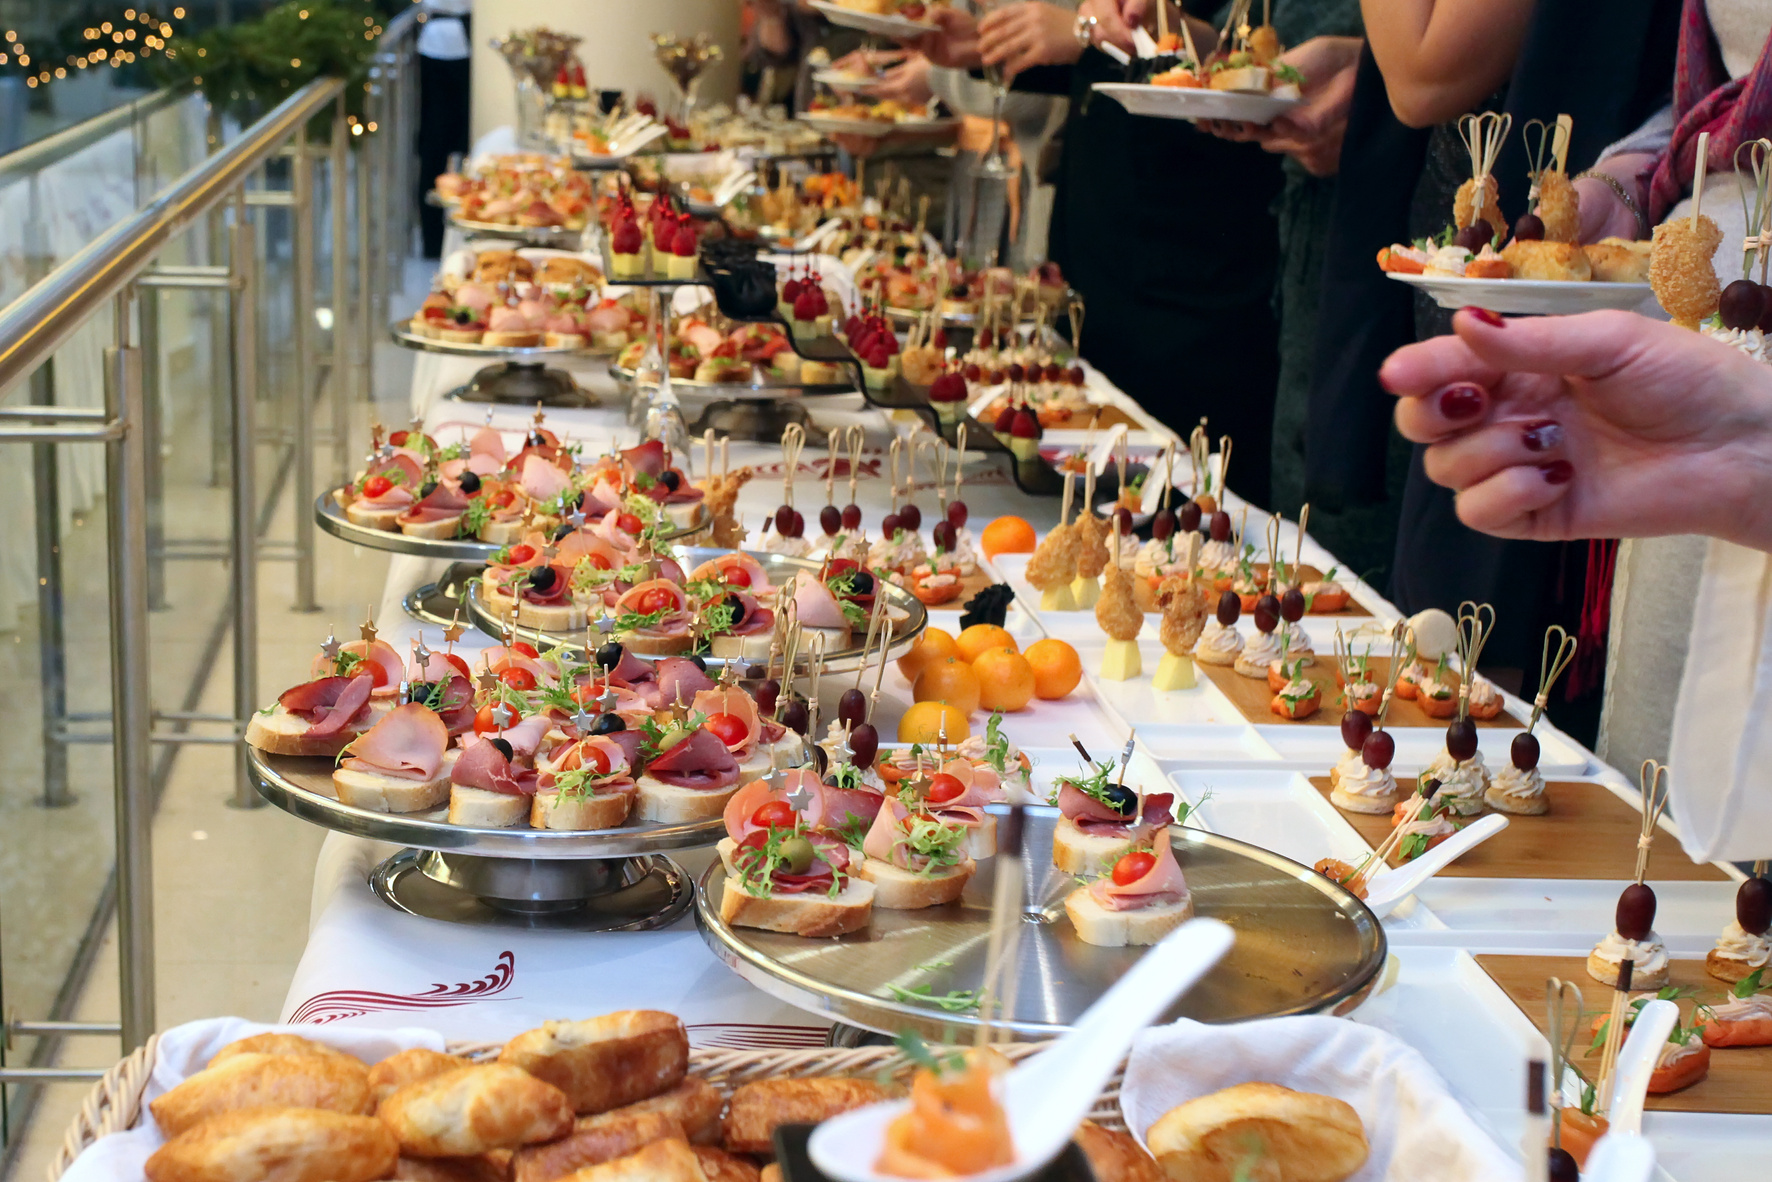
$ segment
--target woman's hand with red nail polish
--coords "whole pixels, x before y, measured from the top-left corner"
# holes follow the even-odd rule
[[[1397,427],[1407,438],[1428,445],[1423,461],[1429,478],[1458,492],[1458,516],[1473,528],[1502,536],[1539,539],[1703,533],[1772,551],[1772,370],[1726,345],[1665,323],[1622,312],[1516,319],[1500,328],[1466,308],[1453,321],[1455,334],[1411,345],[1394,353],[1381,368],[1381,384],[1398,396]]]

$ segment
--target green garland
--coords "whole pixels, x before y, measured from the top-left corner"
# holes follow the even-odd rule
[[[261,115],[317,77],[341,77],[347,81],[346,108],[353,120],[362,120],[369,60],[384,26],[386,4],[370,0],[290,0],[271,9],[257,20],[210,29],[196,36],[174,36],[168,46],[170,52],[151,60],[157,80],[163,85],[188,84],[199,88],[216,109],[246,121]]]

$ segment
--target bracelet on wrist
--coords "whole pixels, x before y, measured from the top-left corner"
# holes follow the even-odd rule
[[[1611,189],[1634,218],[1638,228],[1637,238],[1644,239],[1650,237],[1650,228],[1647,217],[1637,201],[1617,178],[1606,173],[1590,169],[1577,175],[1573,180],[1593,179],[1603,183]]]

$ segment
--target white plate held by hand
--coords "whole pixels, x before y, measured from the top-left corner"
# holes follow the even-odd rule
[[[1039,1055],[1005,1075],[1002,1097],[1016,1154],[1014,1163],[967,1177],[967,1182],[1007,1182],[1036,1173],[1062,1150],[1137,1035],[1195,983],[1228,951],[1235,937],[1229,925],[1202,917],[1182,925],[1149,951],[1083,1014],[1072,1030]],[[904,1100],[871,1105],[823,1122],[814,1132],[807,1148],[816,1167],[838,1182],[895,1182],[872,1169],[881,1152],[888,1124],[910,1108]]]
[[[931,22],[917,21],[901,16],[866,12],[823,0],[811,0],[811,6],[833,24],[890,37],[913,39],[938,30],[939,26]]]
[[[1128,83],[1098,83],[1092,88],[1113,98],[1134,115],[1183,120],[1214,119],[1266,125],[1282,113],[1300,104],[1301,99],[1201,88],[1187,88]]]
[[[1649,283],[1586,282],[1515,279],[1485,279],[1390,272],[1388,277],[1421,289],[1441,307],[1452,309],[1474,306],[1505,314],[1571,314],[1604,309],[1634,309],[1653,295]]]

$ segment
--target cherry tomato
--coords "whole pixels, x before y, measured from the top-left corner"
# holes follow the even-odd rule
[[[395,447],[401,447],[405,445],[409,436],[409,432],[404,430],[396,430],[388,435],[388,442]]]
[[[752,584],[752,578],[750,573],[743,565],[734,564],[724,567],[721,573],[722,580],[729,586],[737,588],[749,588]]]
[[[584,556],[580,561],[593,569],[602,570],[613,570],[613,564],[605,555],[592,553]]]
[[[791,828],[795,825],[796,813],[792,806],[787,801],[768,801],[753,812],[752,823],[765,828]]]
[[[1128,885],[1141,879],[1151,871],[1155,864],[1156,859],[1153,853],[1140,851],[1126,854],[1114,866],[1111,877],[1116,885]]]
[[[505,685],[520,691],[532,690],[536,684],[535,675],[529,670],[519,667],[512,667],[506,669],[499,674],[499,678]]]
[[[585,682],[574,687],[571,691],[571,696],[574,701],[582,705],[591,703],[601,696],[604,688],[601,684],[594,682]]]
[[[463,676],[472,678],[469,667],[466,661],[460,656],[453,654],[445,654],[446,661]]]
[[[488,705],[481,708],[476,714],[473,724],[474,733],[481,734],[495,732],[499,729],[493,717],[494,706]]]
[[[740,744],[748,737],[748,728],[743,719],[733,714],[721,712],[714,714],[707,718],[705,728],[728,747]]]
[[[378,498],[388,492],[392,487],[392,481],[380,474],[368,477],[364,484],[363,491],[365,496],[371,499]]]
[[[372,677],[372,687],[379,688],[389,684],[389,675],[387,669],[379,663],[365,657],[365,664]],[[358,673],[364,670],[365,665],[358,665]]]
[[[616,523],[618,529],[633,535],[638,535],[644,527],[640,519],[634,514],[623,512],[617,516]]]
[[[539,655],[538,650],[529,642],[518,641],[510,646],[510,651],[517,653],[530,658],[537,658]]]
[[[931,778],[926,794],[927,801],[936,804],[946,803],[963,796],[967,788],[959,778],[951,774],[939,773]]]
[[[647,615],[672,609],[676,603],[676,598],[668,589],[661,587],[654,587],[643,592],[636,600],[635,610],[638,614]]]
[[[509,561],[510,565],[521,565],[530,561],[537,555],[534,547],[524,542],[510,548]]]
[[[579,766],[588,765],[596,774],[607,774],[610,770],[611,766],[609,758],[606,752],[596,747],[581,744],[576,750],[575,754],[579,755]]]
[[[510,489],[500,489],[488,495],[486,499],[489,505],[494,508],[507,508],[514,504],[516,494]]]

